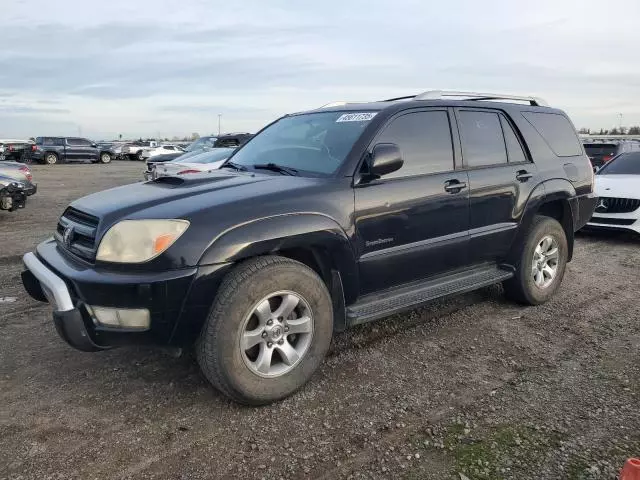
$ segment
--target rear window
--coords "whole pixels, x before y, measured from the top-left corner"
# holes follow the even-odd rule
[[[607,156],[613,156],[617,153],[618,145],[614,144],[585,144],[584,147],[586,152],[589,157],[600,158]]]
[[[560,157],[577,156],[582,154],[581,146],[574,128],[566,117],[560,114],[533,112],[522,112],[523,117],[531,124],[542,137],[556,155]]]
[[[619,155],[597,172],[598,175],[640,175],[640,152],[634,152],[632,153],[626,153]]]

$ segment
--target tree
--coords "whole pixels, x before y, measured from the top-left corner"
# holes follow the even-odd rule
[[[196,132],[195,132],[191,134],[191,140],[195,140],[194,141],[199,139],[200,137],[200,135]]]
[[[627,133],[629,134],[627,135],[640,135],[640,126],[633,126],[631,127],[630,127]]]
[[[626,135],[627,131],[627,127],[621,126],[619,130],[621,136],[622,135]]]
[[[619,132],[617,128],[615,127],[611,130],[610,134],[613,135],[619,135]]]
[[[580,127],[579,134],[589,134],[591,133],[589,128],[583,128],[585,127],[581,128]]]

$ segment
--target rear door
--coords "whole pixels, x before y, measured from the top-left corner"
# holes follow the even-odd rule
[[[525,204],[532,190],[538,183],[538,170],[528,157],[522,140],[514,125],[503,112],[487,109],[461,109],[456,109],[456,116],[460,133],[463,165],[469,176],[469,232],[470,262],[474,264],[499,261],[505,256],[514,238]]]
[[[66,161],[71,162],[77,162],[82,161],[85,154],[81,140],[77,138],[65,138],[65,145]]]
[[[467,172],[455,171],[454,146],[450,120],[453,112],[446,109],[426,109],[401,113],[390,120],[370,146],[370,151],[377,143],[396,143],[400,148],[405,162],[400,169],[373,182],[355,186],[355,219],[357,243],[359,251],[360,293],[364,294],[417,280],[425,279],[466,265],[469,214],[468,181]]]

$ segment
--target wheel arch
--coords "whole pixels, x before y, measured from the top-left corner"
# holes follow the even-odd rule
[[[578,213],[577,208],[576,192],[571,182],[565,179],[553,179],[539,184],[532,192],[527,202],[521,219],[519,231],[514,240],[509,256],[509,263],[513,264],[518,257],[518,248],[523,242],[535,215],[543,215],[557,220],[563,228],[567,239],[568,251],[568,261],[572,260],[574,245],[574,227]]]
[[[292,259],[304,264],[316,272],[324,282],[333,300],[335,329],[339,331],[346,328],[346,304],[356,299],[358,287],[357,263],[350,239],[340,225],[332,218],[318,213],[301,213],[272,216],[242,224],[224,232],[213,240],[198,262],[202,265],[229,263],[238,263],[257,256],[276,255]]]

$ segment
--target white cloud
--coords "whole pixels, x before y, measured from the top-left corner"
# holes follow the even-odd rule
[[[421,0],[330,0],[292,4],[286,0],[227,2],[203,0],[113,0],[102,2],[28,0],[5,5],[0,40],[0,136],[29,136],[47,134],[75,134],[78,128],[93,137],[185,134],[216,131],[218,113],[222,113],[224,130],[254,130],[283,113],[305,109],[340,99],[368,100],[412,93],[431,88],[471,89],[535,94],[568,111],[578,126],[611,126],[618,123],[618,113],[623,113],[626,124],[640,124],[640,66],[636,60],[639,35],[640,4],[635,0],[619,0],[614,8],[593,1],[540,1],[523,6],[522,2],[454,0],[435,5]]]

